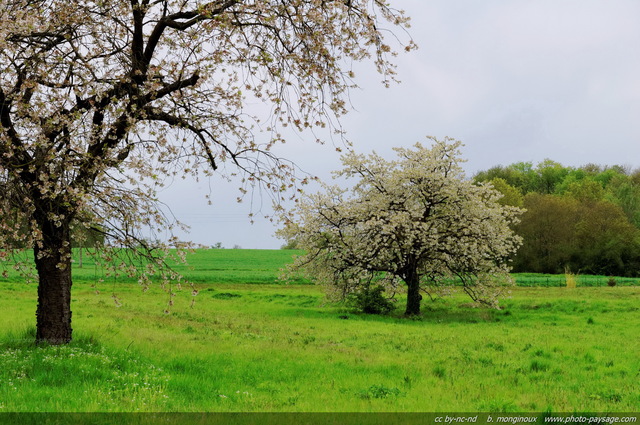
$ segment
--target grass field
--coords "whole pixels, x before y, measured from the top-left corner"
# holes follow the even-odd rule
[[[640,408],[640,288],[627,281],[621,286],[576,287],[517,287],[500,311],[471,308],[463,295],[436,302],[424,302],[422,319],[410,320],[397,315],[386,317],[354,314],[344,307],[327,303],[319,287],[308,285],[273,285],[278,269],[291,258],[291,251],[212,250],[197,252],[190,259],[195,270],[183,270],[197,285],[200,293],[193,308],[191,290],[177,293],[171,314],[163,314],[169,296],[155,286],[143,294],[138,285],[119,278],[91,287],[101,272],[85,257],[82,270],[76,267],[73,300],[74,341],[65,347],[33,347],[32,340],[37,287],[13,278],[0,282],[0,349],[0,411],[475,411],[638,412]],[[117,307],[111,295],[115,292],[122,306]]]

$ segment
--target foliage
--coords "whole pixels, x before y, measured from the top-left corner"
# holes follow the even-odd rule
[[[345,99],[350,88],[355,87],[352,62],[371,58],[386,83],[394,79],[395,69],[388,59],[395,54],[385,39],[389,26],[407,27],[408,21],[403,13],[378,0],[325,2],[320,0],[246,1],[109,0],[96,2],[6,0],[0,10],[0,187],[0,248],[12,250],[14,241],[23,240],[25,247],[34,248],[40,284],[37,339],[65,344],[71,337],[70,286],[71,229],[101,229],[106,243],[104,267],[114,267],[126,274],[139,274],[145,285],[150,274],[162,273],[166,285],[177,278],[166,270],[168,246],[185,246],[171,236],[168,245],[147,245],[144,240],[153,240],[179,226],[159,204],[155,193],[167,178],[178,176],[210,177],[215,171],[227,177],[239,174],[243,192],[263,188],[278,202],[305,178],[297,178],[294,165],[274,154],[271,147],[284,140],[283,128],[290,127],[300,131],[332,127],[347,110]],[[115,254],[109,247],[143,246],[135,253],[148,256],[147,267],[140,271],[130,257],[112,261]],[[243,105],[262,101],[266,105],[267,119]]]
[[[385,295],[385,287],[381,285],[371,284],[364,284],[356,290],[356,292],[349,294],[348,299],[349,303],[363,313],[372,314],[387,314],[394,310],[395,306],[393,301]]]
[[[532,193],[525,196],[525,207],[528,211],[523,215],[521,223],[514,228],[525,241],[514,260],[514,270],[548,273],[562,273],[565,268],[589,274],[636,275],[635,266],[640,260],[640,231],[630,223],[620,207],[606,201],[577,200],[571,197],[562,197],[551,195],[543,195]]]
[[[573,236],[572,228],[577,219],[577,200],[562,198],[546,195],[531,193],[526,196],[524,205],[526,209],[521,221],[515,228],[519,235],[523,237],[523,244],[514,259],[514,268],[515,272],[563,273],[564,269],[570,258],[571,252],[568,246]]]
[[[495,306],[504,283],[509,281],[506,259],[519,245],[519,239],[509,228],[516,220],[518,208],[498,204],[500,193],[486,185],[477,185],[465,179],[460,164],[459,141],[432,139],[434,147],[428,148],[416,143],[413,149],[395,148],[398,159],[389,161],[374,153],[368,156],[350,153],[342,157],[344,168],[334,176],[356,179],[355,185],[349,190],[325,184],[323,193],[308,195],[301,200],[279,235],[287,239],[296,238],[299,247],[308,252],[296,261],[293,269],[303,269],[315,281],[324,284],[339,297],[346,297],[374,279],[389,290],[394,290],[403,282],[408,288],[406,315],[419,314],[421,291],[433,296],[446,294],[453,281],[461,282],[466,292],[476,301]]]
[[[298,249],[298,241],[295,239],[297,238],[292,238],[288,240],[281,246],[281,249],[286,250],[293,250]]]
[[[520,190],[509,184],[503,179],[498,177],[491,180],[490,182],[493,188],[502,194],[502,196],[497,202],[502,205],[506,205],[518,207],[522,207],[524,203],[524,198]]]
[[[535,166],[530,163],[518,163],[507,166],[499,166],[477,173],[473,180],[480,181],[489,181],[517,206],[514,190],[524,195],[523,204],[527,211],[514,229],[523,239],[523,245],[514,257],[514,270],[520,272],[561,273],[566,267],[579,273],[637,276],[640,264],[640,180],[638,171],[631,173],[628,167],[616,166],[605,167],[593,164],[577,167],[567,167],[550,160],[546,160]]]

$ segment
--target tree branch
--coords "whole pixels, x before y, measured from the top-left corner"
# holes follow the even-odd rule
[[[206,130],[195,127],[186,120],[168,113],[156,109],[148,106],[144,111],[146,115],[146,119],[164,122],[172,126],[177,127],[184,128],[190,131],[197,136],[201,144],[205,151],[208,161],[214,171],[218,168],[213,154],[210,149],[206,136],[226,150],[237,164],[236,155],[232,152],[223,144],[219,142]]]
[[[141,102],[143,106],[153,101],[154,100],[159,99],[183,88],[193,86],[197,83],[200,77],[197,70],[192,76],[186,79],[176,81],[172,83],[164,85],[162,88],[157,91],[149,93],[145,96]]]
[[[163,17],[157,24],[151,33],[147,41],[147,45],[144,52],[144,59],[147,66],[151,62],[157,46],[166,28],[172,28],[181,31],[183,31],[204,20],[212,19],[215,16],[219,15],[240,2],[237,0],[227,0],[225,1],[212,2],[203,6],[198,10],[194,10],[186,12],[177,12]],[[185,19],[189,20],[185,22],[178,22]]]
[[[5,155],[0,156],[0,162],[16,168],[32,162],[32,159],[28,152],[24,149],[23,144],[15,128],[10,115],[11,106],[11,102],[6,96],[1,87],[0,90],[0,125],[2,126],[3,132],[6,134],[13,149],[3,143],[0,148]],[[11,160],[15,155],[17,152],[17,163]]]

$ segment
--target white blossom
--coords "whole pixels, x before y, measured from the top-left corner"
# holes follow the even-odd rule
[[[474,301],[497,307],[497,298],[510,283],[508,259],[522,241],[509,227],[516,222],[521,209],[498,204],[501,194],[487,185],[478,185],[466,179],[460,164],[460,142],[449,139],[442,141],[431,138],[433,145],[430,149],[417,143],[412,149],[396,148],[397,160],[387,160],[374,153],[367,156],[351,152],[342,157],[343,169],[335,173],[335,177],[345,177],[355,180],[350,190],[325,184],[321,193],[307,194],[285,218],[287,224],[278,233],[283,238],[296,240],[299,248],[306,250],[306,254],[296,259],[290,271],[303,271],[314,280],[327,286],[333,293],[343,297],[374,281],[395,290],[400,280],[408,286],[407,314],[417,314],[420,305],[410,307],[412,293],[415,305],[418,289],[432,297],[448,293],[451,285],[460,285]]]

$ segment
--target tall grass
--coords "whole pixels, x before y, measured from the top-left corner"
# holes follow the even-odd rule
[[[0,378],[0,412],[9,411],[335,411],[637,411],[640,404],[640,339],[640,287],[616,286],[586,287],[579,275],[575,291],[559,287],[517,287],[498,311],[472,308],[463,294],[435,302],[423,301],[424,315],[418,319],[405,319],[400,308],[388,317],[359,314],[326,301],[320,288],[310,285],[274,285],[277,271],[293,254],[285,251],[206,250],[197,252],[190,258],[195,270],[183,269],[187,277],[195,276],[200,291],[193,308],[191,291],[177,292],[171,314],[164,313],[168,295],[153,285],[144,295],[135,282],[120,279],[95,286],[96,271],[85,254],[83,269],[76,268],[72,307],[75,339],[68,347],[34,347],[33,327],[37,288],[13,278],[0,282]],[[111,296],[115,290],[120,297],[117,305]],[[560,283],[565,276],[553,277]]]
[[[160,411],[167,400],[166,392],[169,375],[149,361],[145,361],[139,354],[120,349],[107,348],[93,339],[77,335],[71,344],[63,346],[34,346],[35,330],[28,330],[23,332],[7,332],[0,341],[0,365],[0,412],[13,411],[73,411],[78,410],[93,411]]]
[[[567,288],[576,288],[577,284],[576,275],[571,272],[567,267],[565,270],[565,283]]]
[[[15,285],[10,297],[0,299],[1,318],[0,339],[0,411],[472,411],[635,411],[640,402],[638,343],[640,288],[578,288],[570,293],[562,288],[517,288],[499,311],[470,308],[462,295],[424,305],[424,316],[416,321],[403,318],[400,311],[389,317],[356,314],[338,305],[327,305],[319,288],[306,285],[203,285],[194,308],[190,308],[190,293],[178,293],[172,314],[164,314],[164,293],[152,289],[142,296],[137,285],[121,284],[122,307],[116,307],[108,294],[97,294],[87,283],[76,286],[73,304],[76,339],[69,347],[33,347],[31,333],[12,329],[26,329],[33,320],[35,288]]]

